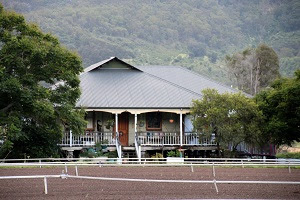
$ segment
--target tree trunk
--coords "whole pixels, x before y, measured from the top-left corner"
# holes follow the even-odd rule
[[[256,75],[255,79],[256,77],[254,89],[254,94],[253,95],[257,94],[259,85],[259,81],[260,77],[259,79],[260,67],[260,62],[258,58],[257,61],[256,71]]]
[[[253,94],[253,66],[251,66],[250,79],[250,90],[252,96]]]

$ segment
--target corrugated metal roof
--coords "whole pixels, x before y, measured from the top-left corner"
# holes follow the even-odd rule
[[[168,82],[150,75],[146,73],[134,70],[118,69],[110,70],[112,69],[99,69],[80,75],[82,95],[77,103],[77,106],[82,106],[88,108],[186,108],[190,107],[192,98],[193,99],[201,98],[201,95],[184,89]]]
[[[87,68],[80,76],[81,81],[80,85],[82,93],[80,98],[76,105],[77,107],[81,106],[87,108],[157,108],[190,108],[193,99],[198,99],[202,97],[201,92],[204,88],[212,88],[216,89],[220,92],[237,92],[231,88],[218,83],[181,67],[173,66],[147,66],[131,67],[131,65],[126,69],[118,69],[100,68],[99,65],[102,65],[116,59],[115,57],[110,59],[97,63]]]
[[[218,90],[219,93],[232,92],[238,92],[238,91],[232,88],[217,82],[213,80],[201,75],[179,66],[136,66],[136,68],[140,69],[140,70],[175,84],[200,94],[202,90],[209,88]]]

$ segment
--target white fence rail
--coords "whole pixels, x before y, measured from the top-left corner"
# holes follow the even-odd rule
[[[38,167],[47,166],[108,166],[114,166],[118,165],[127,166],[221,166],[239,166],[244,167],[251,166],[274,167],[279,166],[291,168],[292,167],[300,167],[300,159],[246,159],[224,158],[185,158],[180,160],[174,161],[168,161],[169,158],[113,158],[101,157],[99,158],[47,158],[25,159],[0,159],[0,167],[19,166],[40,166]]]
[[[48,194],[47,178],[59,178],[66,179],[64,178],[85,179],[93,180],[124,181],[136,182],[169,183],[205,183],[205,184],[209,183],[214,184],[215,189],[218,194],[219,192],[217,184],[287,184],[300,185],[300,181],[232,181],[222,180],[220,181],[216,180],[215,163],[205,163],[207,164],[211,164],[213,170],[212,171],[214,179],[212,180],[182,180],[150,179],[145,179],[119,178],[103,177],[81,176],[78,175],[78,165],[87,165],[92,166],[96,164],[91,164],[85,163],[87,164],[71,163],[65,163],[65,173],[58,175],[45,175],[23,176],[0,176],[0,180],[3,179],[35,179],[44,178],[44,190],[45,194]],[[0,163],[0,165],[5,166],[14,164],[15,165],[32,165],[30,166],[38,165],[42,165],[53,166],[54,163],[16,163]],[[67,166],[71,165],[75,165],[75,176],[66,174],[68,173]],[[187,164],[191,166],[191,172],[194,172],[193,166],[199,164]],[[300,166],[300,162],[298,160],[295,164],[294,162],[293,165]],[[170,166],[183,166],[176,164],[171,164],[173,165],[167,164]],[[270,165],[270,163],[263,163],[266,165]],[[229,163],[225,163],[226,165],[230,165]],[[63,164],[60,162],[59,166]],[[133,164],[130,165],[133,166]]]

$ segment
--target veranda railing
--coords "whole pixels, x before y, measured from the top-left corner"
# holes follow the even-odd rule
[[[93,146],[97,144],[98,143],[104,143],[108,145],[115,145],[115,140],[114,133],[110,132],[86,131],[85,134],[79,135],[73,135],[69,132],[66,132],[63,137],[60,144],[58,145],[63,146]]]
[[[144,146],[159,145],[167,145],[171,146],[174,145],[180,145],[180,132],[138,132],[137,135],[137,139],[140,144],[140,145]],[[216,146],[215,139],[213,136],[208,137],[200,133],[196,133],[186,132],[183,135],[183,145],[188,145],[195,146],[193,145],[202,146]]]

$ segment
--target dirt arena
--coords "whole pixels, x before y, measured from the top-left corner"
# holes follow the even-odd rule
[[[43,179],[20,179],[0,180],[0,199],[208,199],[300,199],[300,185],[256,184],[218,184],[219,193],[217,194],[213,184],[193,183],[164,183],[142,182],[106,181],[99,180],[48,178],[48,194],[44,195],[44,184]],[[213,180],[212,169],[204,167],[194,167],[194,172],[191,172],[191,167],[89,167],[78,167],[79,176],[93,176],[123,178],[156,179],[187,180]],[[287,168],[224,168],[216,167],[216,180],[240,180],[245,181],[249,180],[262,181],[300,181],[300,169],[292,169],[290,174]],[[65,167],[57,167],[55,168],[0,168],[0,176],[19,175],[59,175]],[[68,167],[68,174],[75,175],[75,167]]]

